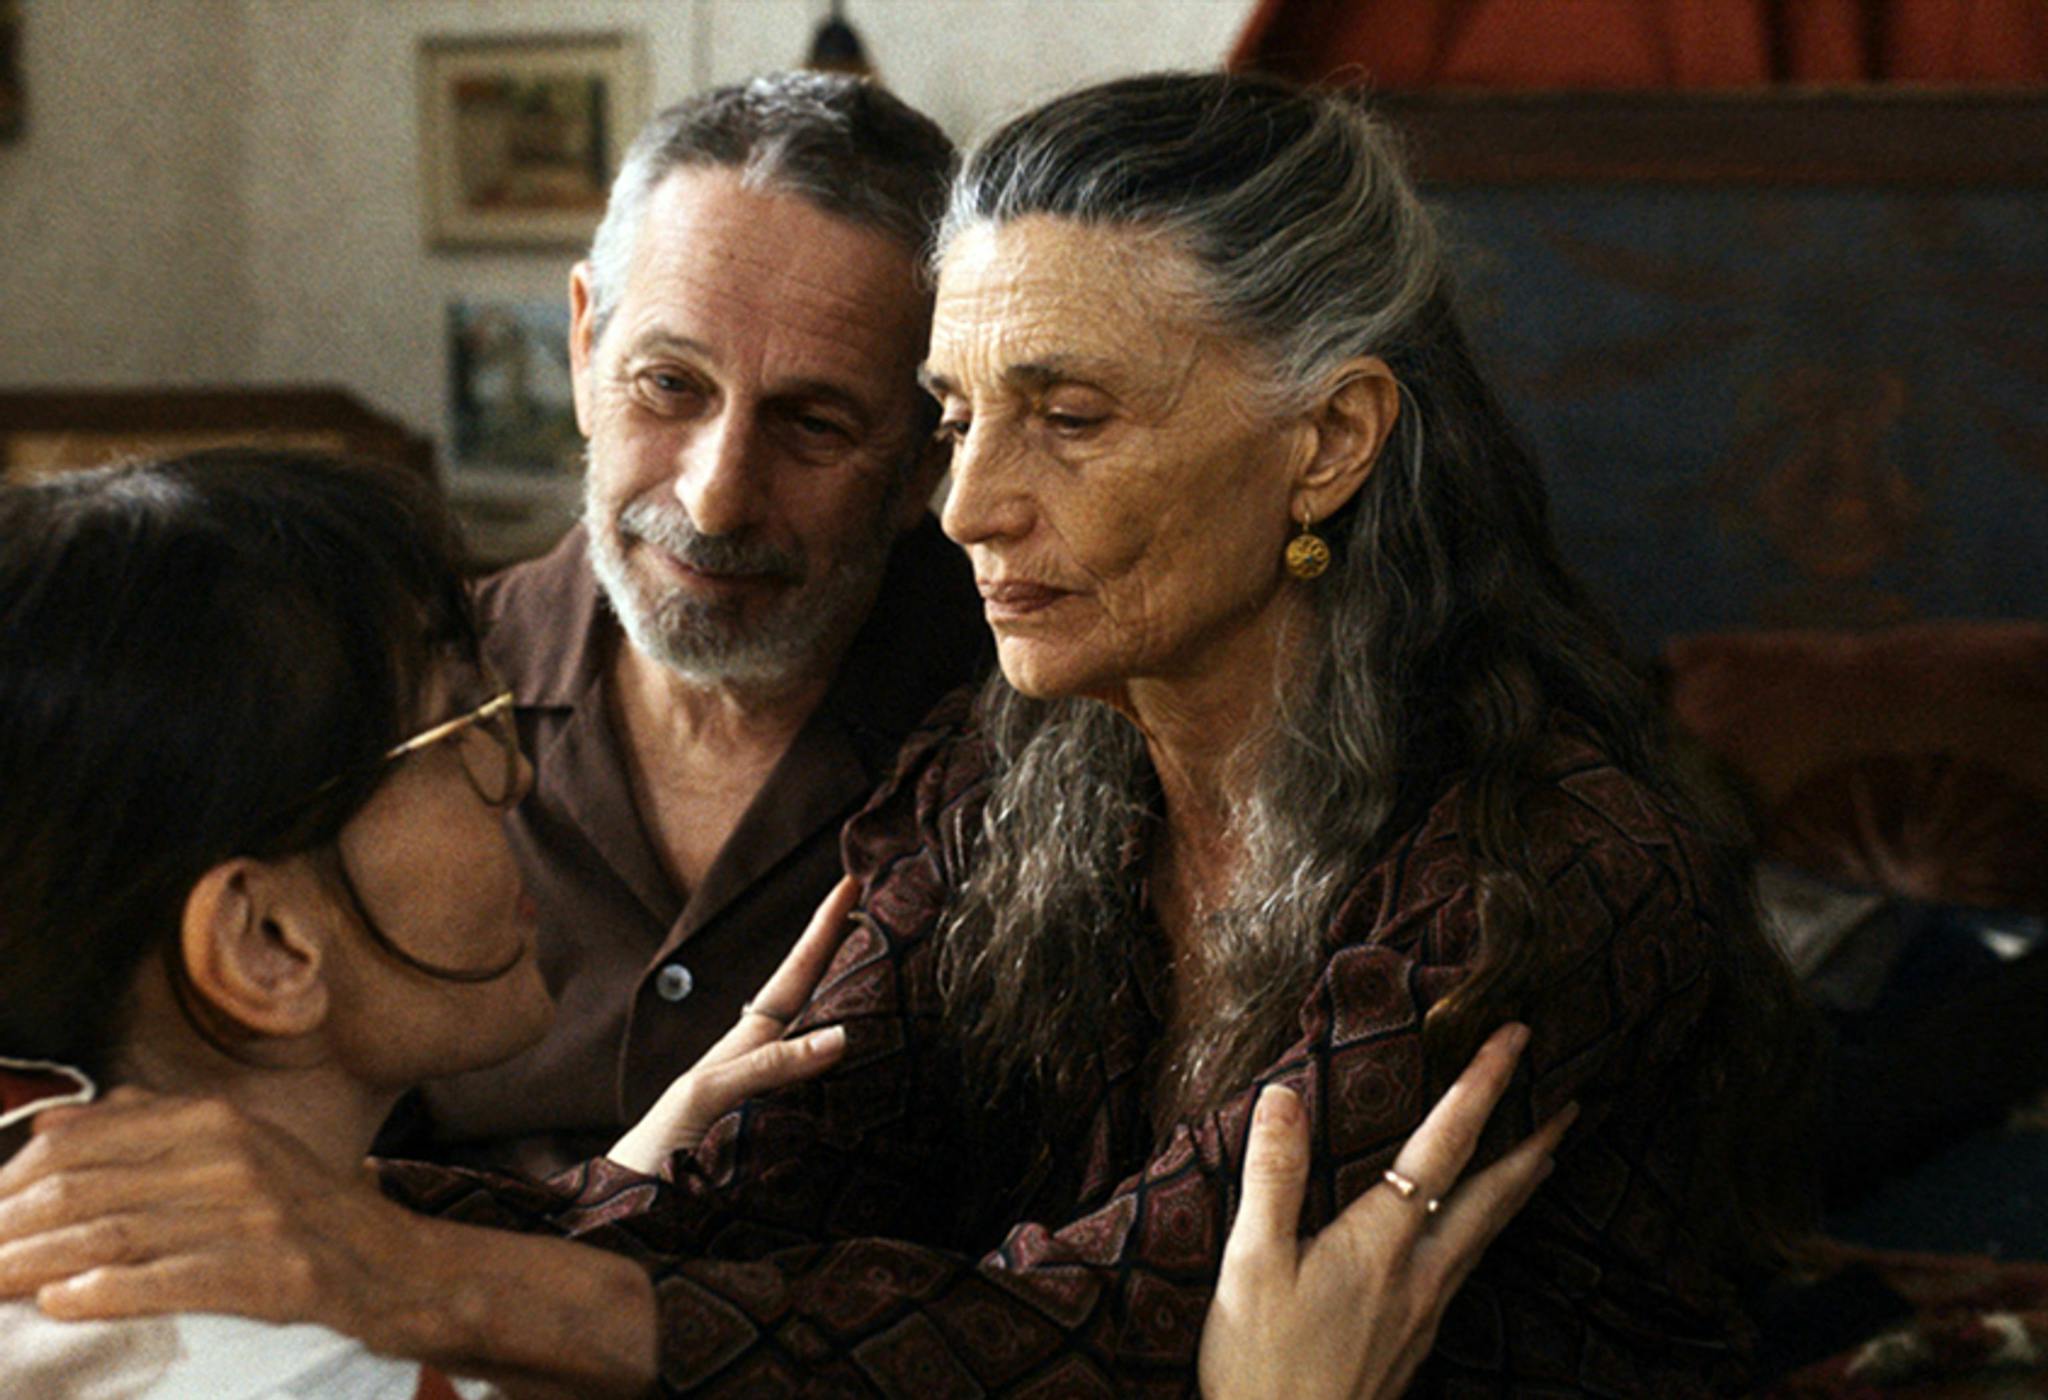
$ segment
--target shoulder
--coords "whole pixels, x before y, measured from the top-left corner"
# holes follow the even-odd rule
[[[487,661],[510,683],[521,705],[567,703],[600,665],[603,609],[596,580],[590,568],[585,531],[577,524],[547,555],[507,568],[476,583],[472,591]]]
[[[842,661],[834,686],[824,702],[858,736],[865,764],[877,778],[889,771],[890,760],[933,707],[952,691],[985,675],[992,659],[992,645],[965,553],[945,539],[928,513],[892,545],[874,604]]]
[[[110,1394],[140,1394],[157,1382],[177,1357],[180,1350],[175,1319],[164,1317],[110,1321],[63,1322],[47,1318],[30,1300],[0,1301],[0,1349],[9,1393],[54,1395],[88,1390]]]
[[[1631,962],[1646,953],[1665,965],[1666,980],[1689,981],[1704,969],[1713,935],[1712,851],[1702,834],[1665,798],[1582,738],[1568,731],[1552,736],[1516,803],[1525,840],[1517,855],[1546,903],[1544,939]],[[1362,876],[1338,911],[1335,943],[1389,944],[1412,952],[1426,963],[1462,968],[1476,960],[1492,860],[1483,855],[1486,837],[1473,824],[1474,792],[1467,780],[1447,787],[1419,824],[1398,838]]]
[[[904,740],[889,778],[842,832],[842,853],[846,871],[862,881],[871,908],[878,897],[893,906],[909,902],[927,904],[935,914],[946,890],[958,882],[973,823],[978,820],[990,769],[990,754],[976,719],[977,687],[969,685],[948,693]]]
[[[1456,994],[1490,1009],[1484,1029],[1509,1019],[1524,1020],[1534,1031],[1527,1062],[1538,1091],[1531,1103],[1548,1113],[1576,1095],[1637,1095],[1684,1058],[1720,985],[1732,940],[1745,934],[1720,923],[1731,914],[1710,893],[1707,845],[1655,791],[1582,742],[1562,740],[1522,790],[1520,808],[1526,838],[1517,862],[1529,875],[1535,915],[1526,927],[1507,913],[1519,907],[1469,823],[1472,793],[1456,783],[1361,876],[1339,908],[1327,935],[1325,966],[1302,1007],[1302,1030],[1337,1047],[1385,1044],[1411,1056],[1415,1084],[1423,1082],[1421,1031],[1433,1010]]]
[[[1549,901],[1543,932],[1579,955],[1581,968],[1604,967],[1612,1000],[1639,1009],[1682,1001],[1695,1006],[1710,987],[1731,940],[1744,935],[1724,922],[1735,912],[1719,895],[1728,856],[1667,796],[1620,768],[1581,737],[1563,737],[1554,746],[1552,767],[1525,800],[1524,819],[1531,834],[1532,863]]]
[[[1613,899],[1630,901],[1662,889],[1683,906],[1704,911],[1709,903],[1711,848],[1703,832],[1668,797],[1622,769],[1581,735],[1555,735],[1520,808],[1530,836],[1532,864],[1555,891],[1574,880],[1598,882]]]
[[[935,664],[954,675],[954,684],[968,676],[959,669],[964,660],[984,664],[993,658],[992,641],[966,553],[943,535],[935,518],[928,512],[891,544],[872,617],[872,628],[934,654]]]
[[[797,1024],[801,1028],[836,1023],[846,1027],[850,1038],[846,1064],[902,1048],[900,1021],[935,1018],[939,1013],[934,934],[963,873],[963,854],[985,790],[987,765],[974,718],[975,689],[966,686],[946,696],[904,741],[891,776],[841,832],[843,869],[861,885],[857,914]]]
[[[548,554],[505,568],[474,583],[472,591],[480,623],[488,634],[560,621],[563,609],[591,593],[595,586],[588,563],[586,534],[580,524],[572,527]]]
[[[422,1394],[452,1395],[471,1400],[500,1396],[496,1389],[479,1382],[450,1382],[433,1371],[441,1386],[429,1386],[420,1363],[377,1356],[352,1339],[313,1323],[277,1324],[221,1314],[189,1313],[112,1321],[54,1322],[23,1300],[0,1304],[0,1354],[5,1354],[7,1393],[40,1394],[168,1394],[217,1396],[227,1400],[342,1394],[407,1400]]]

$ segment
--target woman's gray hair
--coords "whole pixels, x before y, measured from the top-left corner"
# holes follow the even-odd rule
[[[1544,692],[1605,717],[1628,712],[1590,611],[1554,556],[1541,482],[1474,367],[1453,313],[1437,232],[1407,178],[1395,136],[1353,97],[1227,75],[1153,75],[1079,90],[1011,121],[970,154],[956,181],[938,249],[973,227],[1040,215],[1129,230],[1187,255],[1217,331],[1256,352],[1275,408],[1306,409],[1354,356],[1380,356],[1400,382],[1400,412],[1377,469],[1353,499],[1318,527],[1334,548],[1331,569],[1308,588],[1316,626],[1301,673],[1275,677],[1277,721],[1245,742],[1249,795],[1235,818],[1244,854],[1227,907],[1206,912],[1197,940],[1203,965],[1177,981],[1200,999],[1183,1007],[1160,1080],[1163,1122],[1212,1105],[1244,1084],[1286,1040],[1340,902],[1385,844],[1450,777],[1544,727]],[[1033,1079],[1062,1099],[1085,1069],[1076,1054],[1117,994],[1139,919],[1132,843],[1158,818],[1158,789],[1141,736],[1117,712],[1091,701],[1029,699],[993,677],[979,708],[995,766],[972,871],[951,915],[940,959],[951,1015],[995,1087]]]
[[[956,158],[952,143],[935,123],[874,83],[844,75],[793,71],[769,74],[692,97],[665,109],[641,130],[623,159],[589,255],[595,337],[601,337],[622,293],[643,217],[653,194],[673,171],[690,166],[736,169],[747,187],[779,190],[802,197],[826,212],[889,235],[920,255],[928,247]]]
[[[1041,213],[1089,224],[1147,228],[1164,235],[1197,263],[1208,299],[1225,333],[1266,353],[1273,389],[1296,403],[1311,401],[1331,371],[1353,356],[1387,353],[1425,313],[1443,280],[1438,234],[1406,177],[1397,138],[1355,99],[1334,94],[1286,104],[1243,100],[1265,86],[1253,80],[1204,75],[1155,75],[1076,91],[1005,127],[975,151],[953,188],[938,240],[940,252],[967,227]]]

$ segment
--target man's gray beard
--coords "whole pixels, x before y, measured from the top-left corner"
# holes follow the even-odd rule
[[[894,495],[880,504],[869,539],[823,577],[809,578],[804,555],[743,538],[705,535],[692,524],[679,503],[670,506],[642,500],[625,504],[612,519],[586,477],[584,520],[594,574],[629,640],[639,651],[693,684],[773,687],[795,680],[849,640],[871,607],[892,543],[888,526]],[[688,565],[715,573],[763,574],[784,584],[784,594],[749,622],[740,607],[711,606],[688,597],[680,587],[661,592],[646,576],[631,574],[625,556],[628,541],[643,540]]]

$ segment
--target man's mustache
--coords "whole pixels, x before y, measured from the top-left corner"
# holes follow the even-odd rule
[[[619,514],[618,525],[623,537],[642,540],[666,552],[686,566],[709,574],[759,576],[794,583],[802,581],[807,572],[800,552],[779,549],[763,541],[742,535],[710,536],[699,530],[679,508],[667,508],[645,500],[627,505]]]

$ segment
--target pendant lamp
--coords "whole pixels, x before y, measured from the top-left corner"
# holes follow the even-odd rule
[[[859,34],[844,18],[843,0],[831,0],[828,15],[814,33],[805,67],[817,70],[842,73],[871,78],[874,72]]]

